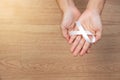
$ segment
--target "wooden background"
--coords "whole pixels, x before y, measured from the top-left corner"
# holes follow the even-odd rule
[[[120,25],[120,0],[107,0],[102,16],[104,30],[102,40],[91,48],[91,53],[85,56],[81,57],[73,57],[69,50],[70,47],[62,36],[61,34],[60,27],[59,25],[62,17],[59,9],[55,0],[0,0],[0,80],[120,80]],[[81,0],[77,0],[75,1],[80,10],[84,11],[86,2]]]

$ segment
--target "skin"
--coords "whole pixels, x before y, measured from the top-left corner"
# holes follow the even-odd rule
[[[74,4],[73,0],[57,0],[58,3],[63,13],[63,19],[62,17],[61,27],[62,33],[64,38],[68,41],[70,40],[70,37],[68,33],[69,31],[73,30],[74,26],[75,28],[74,24],[76,20],[78,20],[81,14],[80,12]]]
[[[64,37],[65,37],[66,40],[67,38],[68,43],[71,44],[71,49],[70,49],[74,56],[81,55],[83,55],[88,52],[88,51],[92,44],[89,43],[85,41],[85,40],[81,35],[75,36],[69,36],[68,32],[69,33],[72,30],[78,30],[76,26],[74,25],[75,21],[80,21],[80,22],[85,29],[91,32],[95,35],[96,39],[96,42],[95,43],[99,41],[101,39],[102,31],[102,24],[100,16],[101,16],[102,11],[105,1],[106,0],[89,0],[88,3],[88,4],[85,11],[81,14],[80,13],[80,12],[76,7],[74,4],[73,0],[57,0],[60,7],[63,13],[63,17],[61,25],[62,32]]]

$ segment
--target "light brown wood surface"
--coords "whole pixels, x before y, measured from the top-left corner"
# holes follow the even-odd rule
[[[73,57],[69,50],[70,47],[63,37],[62,38],[60,27],[59,25],[62,17],[59,9],[55,0],[0,0],[0,80],[120,80],[120,25],[120,0],[107,0],[102,16],[104,30],[102,38],[102,40],[92,47],[91,50],[90,54],[86,55],[82,57]],[[82,0],[76,0],[76,3],[79,9],[83,11],[85,8],[86,1]]]

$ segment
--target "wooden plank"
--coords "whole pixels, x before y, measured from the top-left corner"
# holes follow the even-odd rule
[[[120,53],[120,37],[119,39],[120,31],[120,5],[119,7],[120,0],[107,0],[107,2],[103,11],[102,17],[104,30],[102,40],[91,48],[91,54],[89,54],[83,57],[73,57],[69,50],[70,47],[61,34],[60,26],[59,26],[61,18],[61,13],[57,5],[55,0],[1,0],[0,3],[0,80],[120,80],[120,57],[119,59]],[[85,8],[86,1],[78,0],[75,1],[79,9],[83,11]]]

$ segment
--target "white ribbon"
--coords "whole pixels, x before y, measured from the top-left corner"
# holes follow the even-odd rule
[[[95,37],[90,31],[86,31],[82,26],[80,22],[77,21],[76,24],[77,28],[78,26],[79,31],[72,31],[71,30],[70,35],[82,35],[85,40],[90,43],[94,43],[96,41]],[[89,35],[93,37],[91,38],[90,40]]]

